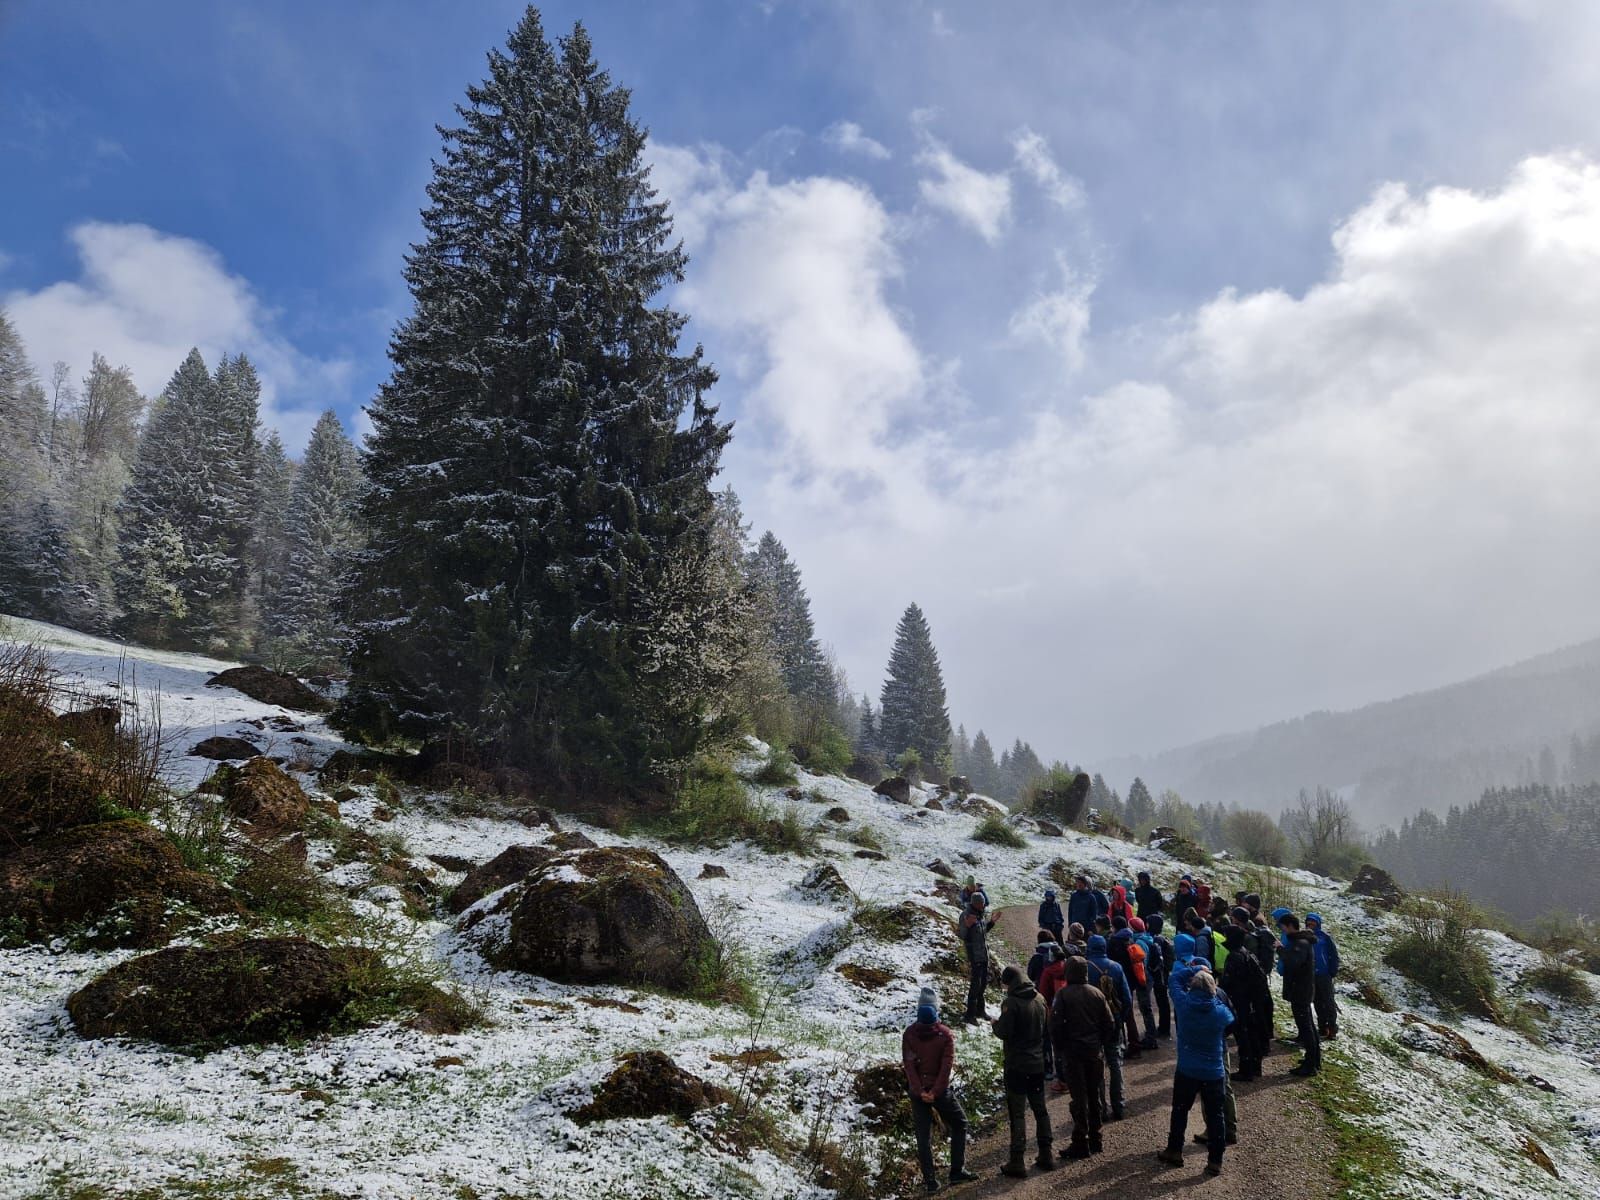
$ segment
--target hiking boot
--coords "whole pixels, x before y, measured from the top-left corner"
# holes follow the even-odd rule
[[[1087,1145],[1074,1143],[1058,1152],[1058,1157],[1065,1161],[1083,1160],[1089,1158],[1092,1152]]]
[[[1238,1083],[1252,1082],[1260,1078],[1259,1073],[1248,1073],[1243,1071],[1239,1071],[1230,1076],[1232,1081]]]
[[[1102,1139],[1099,1135],[1095,1135],[1090,1138],[1089,1145],[1090,1154],[1100,1154],[1103,1150],[1103,1143]]]
[[[1159,1050],[1159,1044],[1157,1040],[1154,1036],[1149,1036],[1139,1044],[1142,1051],[1149,1052],[1153,1052]]]
[[[1044,1171],[1053,1171],[1057,1165],[1048,1143],[1040,1147],[1039,1155],[1035,1161],[1035,1166]]]
[[[1303,1064],[1291,1069],[1287,1074],[1298,1077],[1311,1077],[1318,1074],[1318,1068],[1310,1067]]]
[[[1050,1091],[1052,1095],[1059,1095],[1067,1093],[1069,1089],[1065,1083],[1058,1080],[1051,1084]]]
[[[1212,1177],[1219,1176],[1222,1172],[1222,1163],[1219,1161],[1208,1161],[1204,1169],[1205,1174]]]
[[[1027,1178],[1027,1166],[1020,1160],[1010,1160],[1000,1168],[1000,1175],[1011,1178]]]
[[[1329,1030],[1322,1034],[1322,1040],[1327,1041],[1335,1040],[1338,1036],[1338,1032],[1336,1028],[1330,1028]]]
[[[941,1186],[936,1179],[924,1180],[924,1192],[929,1195],[935,1194],[940,1191]]]
[[[1113,1107],[1108,1115],[1105,1119],[1111,1121],[1120,1121],[1124,1119],[1124,1111],[1122,1107]]]
[[[952,1186],[962,1183],[976,1180],[980,1177],[975,1173],[970,1171],[963,1167],[954,1169],[950,1172],[949,1181]]]
[[[1183,1167],[1183,1156],[1181,1150],[1176,1151],[1168,1148],[1164,1148],[1155,1155],[1158,1162],[1166,1166]]]

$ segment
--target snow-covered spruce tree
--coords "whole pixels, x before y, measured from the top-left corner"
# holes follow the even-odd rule
[[[7,610],[22,616],[72,625],[78,623],[79,592],[76,586],[75,559],[62,513],[47,496],[40,495],[29,509],[15,539],[16,553],[5,589]]]
[[[165,389],[142,436],[128,488],[121,503],[120,561],[116,577],[117,599],[123,610],[123,630],[132,638],[188,648],[220,649],[246,642],[250,631],[241,627],[249,563],[247,555],[253,509],[256,409],[260,388],[246,359],[223,360],[214,378],[197,350],[192,350]],[[168,584],[175,586],[183,604],[174,606],[167,598]],[[181,567],[181,577],[171,580],[166,573]]]
[[[284,589],[288,580],[291,552],[289,523],[291,496],[296,472],[294,464],[288,457],[278,433],[272,430],[260,443],[255,472],[255,505],[256,517],[252,547],[252,573],[255,596],[254,606],[260,617],[258,633],[265,640],[283,639],[288,633],[282,619]]]
[[[4,313],[0,310],[0,573],[0,605],[15,603],[11,593],[26,552],[27,531],[34,507],[47,486],[48,474],[43,438],[47,420],[45,399],[19,337]]]
[[[423,218],[426,236],[406,261],[415,310],[391,338],[392,373],[371,409],[375,429],[367,447],[369,541],[344,597],[353,640],[351,685],[342,711],[347,728],[367,734],[456,735],[480,752],[574,786],[652,787],[689,759],[706,736],[713,699],[682,683],[712,670],[722,652],[711,613],[725,599],[712,566],[715,517],[710,482],[730,431],[702,396],[715,378],[698,351],[679,352],[684,315],[651,303],[663,286],[681,279],[685,260],[642,162],[646,134],[629,118],[629,95],[597,67],[582,26],[552,49],[531,7],[459,110],[461,127],[445,131]]]
[[[994,795],[997,790],[999,768],[994,756],[992,745],[985,732],[981,728],[974,737],[970,757],[969,769],[966,773],[976,790],[985,795]]]
[[[60,370],[53,381],[53,466],[58,475],[54,491],[65,516],[73,551],[76,588],[72,625],[98,632],[110,630],[116,611],[114,576],[118,560],[119,502],[129,480],[129,468],[137,453],[139,421],[146,404],[126,366],[114,367],[97,352],[78,392],[59,387]]]
[[[294,480],[288,510],[289,564],[271,623],[290,641],[317,659],[339,661],[344,657],[345,636],[336,612],[336,602],[353,558],[364,542],[360,505],[366,486],[358,455],[335,413],[327,410],[316,423]]]
[[[878,735],[886,755],[892,758],[909,749],[917,751],[926,770],[937,770],[940,763],[948,763],[951,733],[941,668],[928,624],[920,608],[914,603],[907,607],[898,625],[880,701]]]
[[[830,715],[837,704],[834,677],[816,637],[807,595],[799,571],[779,539],[767,530],[749,556],[747,570],[755,588],[769,628],[769,635],[789,693],[799,702]]]

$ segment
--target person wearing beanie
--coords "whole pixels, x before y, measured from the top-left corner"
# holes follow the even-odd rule
[[[1301,929],[1298,918],[1288,909],[1280,909],[1282,917],[1275,916],[1282,933],[1279,955],[1278,969],[1283,979],[1283,995],[1290,1005],[1295,1019],[1298,1041],[1304,1051],[1302,1062],[1289,1073],[1303,1077],[1318,1074],[1321,1062],[1320,1038],[1313,1014],[1315,987],[1315,950],[1317,939],[1315,934]]]
[[[969,985],[966,1006],[962,1019],[965,1024],[976,1025],[987,1017],[983,996],[988,982],[989,962],[987,935],[996,922],[986,914],[987,902],[980,890],[974,893],[960,921],[960,932],[969,966]]]
[[[1138,885],[1133,892],[1137,917],[1147,920],[1150,916],[1160,914],[1164,906],[1164,899],[1160,890],[1152,885],[1150,872],[1141,870],[1138,874]]]
[[[1038,908],[1037,921],[1038,928],[1049,930],[1053,933],[1057,942],[1061,941],[1066,922],[1055,889],[1045,889],[1043,900]]]
[[[1159,1017],[1157,1031],[1158,1040],[1169,1038],[1171,1034],[1171,1017],[1170,1000],[1167,993],[1167,983],[1176,964],[1176,952],[1172,940],[1165,935],[1163,915],[1158,912],[1150,915],[1146,920],[1146,928],[1153,944],[1153,952],[1147,957],[1147,965],[1154,962],[1159,976],[1151,983]]]
[[[1218,981],[1234,1012],[1236,1021],[1234,1033],[1239,1055],[1239,1070],[1233,1077],[1234,1082],[1248,1082],[1260,1078],[1262,1061],[1269,1049],[1272,1032],[1272,1004],[1269,980],[1254,955],[1245,950],[1246,938],[1252,936],[1242,926],[1234,925],[1225,930],[1224,937],[1231,951]]]
[[[1315,972],[1313,1002],[1321,1041],[1333,1040],[1337,1035],[1338,1011],[1335,988],[1335,980],[1340,968],[1339,952],[1333,938],[1324,930],[1322,918],[1316,912],[1309,912],[1306,918],[1306,928],[1316,935],[1315,956]]]
[[[1000,1173],[1011,1178],[1025,1177],[1028,1171],[1024,1160],[1027,1138],[1027,1116],[1032,1110],[1038,1154],[1035,1165],[1046,1171],[1056,1166],[1051,1147],[1053,1139],[1045,1099],[1045,1044],[1047,1016],[1044,1000],[1019,968],[1008,964],[1000,979],[1006,992],[998,1018],[990,1026],[1003,1045],[1002,1077],[1010,1134],[1010,1154]]]
[[[949,1181],[953,1184],[977,1178],[964,1168],[968,1124],[963,1108],[950,1088],[956,1044],[951,1030],[938,1020],[937,995],[932,987],[921,988],[916,1020],[902,1033],[902,1061],[911,1104],[918,1155],[926,1192],[937,1192],[939,1185],[932,1154],[931,1139],[934,1114],[938,1115],[951,1137]]]
[[[1051,947],[1059,948],[1059,940],[1047,929],[1041,928],[1037,931],[1034,951],[1027,964],[1026,973],[1031,981],[1037,985],[1040,974],[1049,960],[1047,955]]]
[[[1225,1036],[1235,1017],[1224,999],[1218,996],[1216,978],[1200,963],[1179,964],[1168,985],[1176,1024],[1177,1065],[1175,1069],[1168,1143],[1156,1156],[1160,1164],[1182,1167],[1187,1118],[1196,1098],[1200,1098],[1205,1119],[1208,1157],[1206,1174],[1220,1175],[1227,1143],[1225,1109],[1226,1095],[1226,1061]]]
[[[1054,1043],[1057,1071],[1071,1097],[1070,1108],[1073,1124],[1070,1144],[1059,1153],[1062,1159],[1081,1159],[1102,1151],[1103,1091],[1106,1047],[1117,1039],[1117,1027],[1103,992],[1088,983],[1090,968],[1086,959],[1073,959],[1065,964],[1064,984],[1051,1003],[1050,1034]]]
[[[1125,1060],[1138,1055],[1137,1049],[1124,1046],[1122,1035],[1126,1023],[1123,1014],[1131,1012],[1133,1000],[1125,975],[1120,966],[1108,957],[1106,940],[1098,934],[1088,937],[1086,952],[1090,981],[1096,984],[1107,997],[1119,1028],[1118,1037],[1106,1050],[1106,1061],[1109,1091],[1107,1108],[1110,1120],[1123,1120],[1125,1105],[1125,1094],[1122,1065]]]

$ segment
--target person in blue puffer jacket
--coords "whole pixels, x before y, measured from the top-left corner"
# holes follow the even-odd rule
[[[1315,973],[1313,1001],[1321,1040],[1331,1040],[1337,1036],[1338,1009],[1335,990],[1335,980],[1340,968],[1339,952],[1333,938],[1323,929],[1322,919],[1318,913],[1310,912],[1306,918],[1306,928],[1317,936],[1314,952]]]
[[[1096,919],[1108,912],[1109,902],[1105,894],[1092,887],[1087,876],[1081,874],[1075,877],[1074,890],[1068,897],[1067,922],[1081,924],[1087,932],[1094,929]]]
[[[1176,1028],[1177,1063],[1175,1071],[1168,1145],[1156,1155],[1164,1165],[1181,1166],[1188,1115],[1197,1096],[1201,1099],[1206,1125],[1208,1161],[1205,1170],[1208,1175],[1220,1175],[1226,1144],[1225,1116],[1226,1082],[1225,1037],[1234,1020],[1232,1010],[1218,994],[1215,977],[1202,964],[1181,962],[1172,974],[1169,989]]]

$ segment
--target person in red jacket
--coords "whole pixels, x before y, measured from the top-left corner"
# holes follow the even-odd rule
[[[936,1112],[951,1135],[951,1153],[949,1179],[952,1185],[978,1178],[965,1169],[967,1122],[964,1110],[950,1088],[954,1059],[955,1043],[951,1030],[939,1020],[936,992],[930,987],[923,987],[920,994],[916,1020],[905,1030],[902,1040],[902,1059],[912,1110],[919,1162],[926,1191],[931,1194],[940,1190],[931,1148],[932,1120]]]

